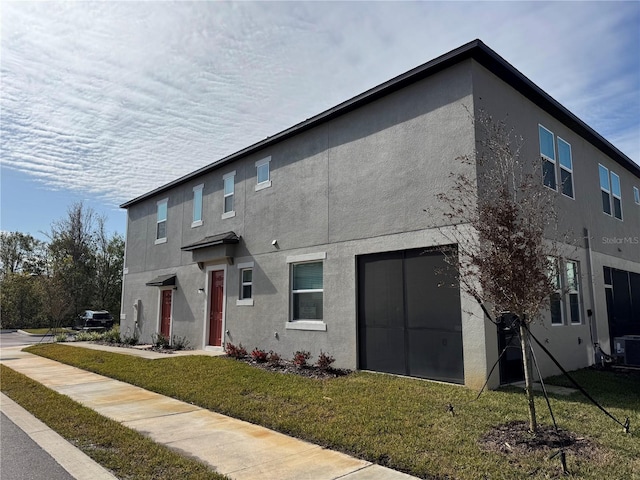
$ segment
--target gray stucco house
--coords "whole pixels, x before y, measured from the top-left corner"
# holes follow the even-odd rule
[[[422,210],[435,201],[434,194],[447,188],[452,170],[468,168],[453,159],[473,153],[478,133],[468,114],[483,111],[495,118],[507,118],[526,140],[524,157],[543,162],[543,182],[556,192],[565,227],[585,235],[584,242],[561,269],[563,282],[570,282],[571,290],[534,330],[568,370],[594,364],[597,343],[609,354],[613,337],[640,332],[640,167],[483,44],[478,39],[262,141],[121,205],[128,213],[121,327],[122,332],[148,342],[154,333],[188,338],[191,348],[222,349],[226,342],[275,351],[288,358],[297,350],[309,350],[316,357],[322,350],[336,357],[336,366],[394,373],[462,384],[475,388],[482,385],[499,352],[499,344],[510,340],[483,316],[479,306],[456,287],[440,288],[443,257],[437,247],[447,244],[437,222]],[[490,379],[490,387],[515,379],[507,357]],[[553,365],[541,356],[543,374],[555,373]]]

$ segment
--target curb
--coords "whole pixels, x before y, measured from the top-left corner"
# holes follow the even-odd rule
[[[42,422],[18,404],[4,394],[0,392],[0,409],[8,418],[44,450],[65,470],[77,480],[118,480],[115,476]]]

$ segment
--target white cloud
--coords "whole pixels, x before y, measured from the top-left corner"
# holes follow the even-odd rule
[[[114,203],[125,201],[290,126],[390,78],[478,37],[635,160],[640,162],[640,60],[636,52],[640,26],[640,4],[636,3],[468,3],[345,3],[91,2],[38,3],[4,2],[2,20],[2,165],[29,173],[52,187],[90,192]]]

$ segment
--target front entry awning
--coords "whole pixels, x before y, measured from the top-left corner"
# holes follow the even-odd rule
[[[155,286],[159,287],[170,286],[175,286],[176,282],[176,274],[170,274],[168,275],[162,275],[155,278],[149,282],[146,283],[147,286]]]
[[[240,237],[233,232],[228,232],[217,235],[206,237],[199,241],[181,247],[181,251],[191,252],[193,261],[197,263],[200,269],[204,269],[205,265],[226,263],[233,264],[233,259],[236,245],[240,242]]]

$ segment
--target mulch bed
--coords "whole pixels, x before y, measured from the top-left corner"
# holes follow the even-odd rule
[[[337,378],[352,373],[352,370],[330,368],[326,369],[321,369],[315,366],[310,365],[299,367],[292,362],[287,360],[282,360],[277,364],[266,362],[258,362],[249,357],[237,359],[253,366],[265,370],[285,374],[290,374],[302,376],[310,378],[321,379]]]
[[[525,454],[540,452],[551,455],[564,448],[565,452],[570,453],[576,457],[591,458],[601,453],[600,447],[590,440],[562,429],[555,430],[554,426],[539,425],[539,431],[535,436],[528,431],[528,422],[520,421],[513,421],[493,428],[479,439],[480,447],[484,450],[509,454]]]

